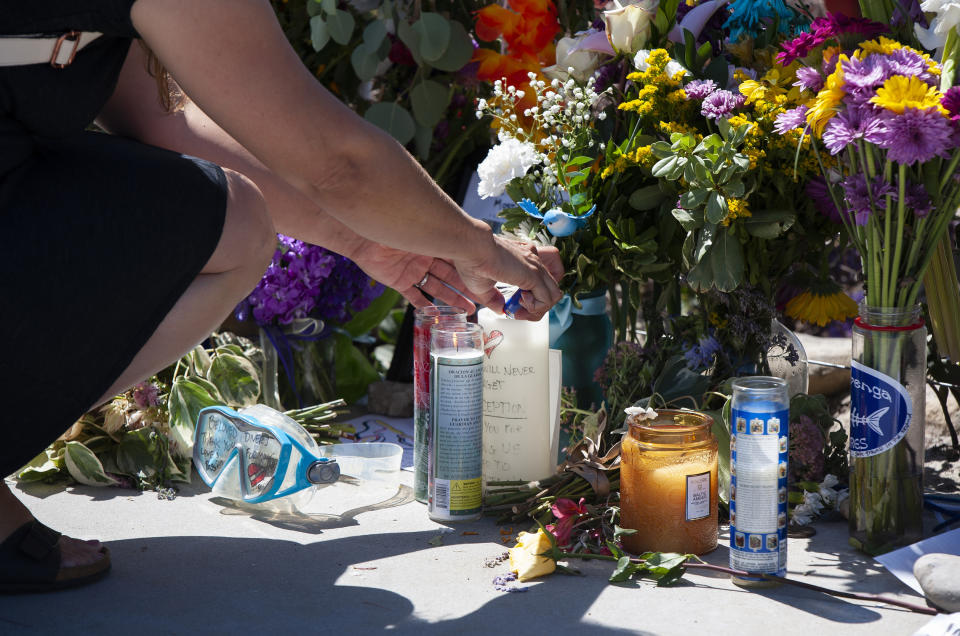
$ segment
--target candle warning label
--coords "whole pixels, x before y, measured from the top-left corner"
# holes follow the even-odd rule
[[[435,364],[431,390],[433,430],[430,439],[431,485],[430,509],[433,516],[447,516],[454,518],[480,514],[482,502],[482,367],[479,356],[474,364]]]

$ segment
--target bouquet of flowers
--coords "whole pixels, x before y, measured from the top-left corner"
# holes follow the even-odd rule
[[[953,86],[954,50],[940,64],[923,51],[884,36],[888,25],[861,18],[832,15],[814,21],[810,31],[785,44],[779,58],[782,63],[802,62],[797,81],[807,98],[804,103],[778,117],[779,130],[787,132],[800,128],[817,139],[826,188],[836,213],[861,257],[866,296],[854,334],[854,351],[851,425],[851,541],[873,554],[921,537],[923,448],[923,401],[926,349],[919,304],[924,278],[960,202],[960,184],[955,175],[960,156],[960,87]]]
[[[260,328],[261,345],[264,350],[264,403],[278,409],[281,402],[277,363],[282,365],[287,384],[282,401],[300,406],[330,401],[339,394],[350,402],[365,394],[367,385],[380,377],[367,358],[353,343],[353,338],[367,332],[353,333],[360,323],[367,327],[366,318],[352,325],[352,319],[384,294],[384,286],[371,279],[352,261],[324,248],[278,234],[278,246],[271,263],[255,289],[235,308],[235,316],[242,321],[253,319]],[[396,300],[396,294],[387,294],[375,309],[378,316],[383,304],[389,309]]]

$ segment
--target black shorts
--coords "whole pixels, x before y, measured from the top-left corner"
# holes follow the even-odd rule
[[[5,404],[2,428],[7,434],[0,448],[0,477],[17,470],[61,434],[113,384],[190,285],[214,251],[223,230],[228,188],[223,171],[213,163],[101,133],[84,132],[55,140],[33,139],[35,145],[30,157],[0,177],[0,291],[0,385]]]

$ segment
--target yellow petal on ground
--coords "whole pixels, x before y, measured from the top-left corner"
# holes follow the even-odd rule
[[[550,541],[542,529],[533,534],[522,532],[517,536],[517,545],[509,550],[510,567],[517,575],[519,581],[525,581],[554,572],[556,568],[556,563],[552,558],[539,556],[552,548]]]

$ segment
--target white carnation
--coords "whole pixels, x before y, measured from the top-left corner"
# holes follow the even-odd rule
[[[512,179],[524,176],[531,167],[539,163],[538,153],[533,145],[527,142],[522,142],[514,138],[505,138],[499,144],[491,148],[487,156],[479,165],[477,169],[479,177],[478,194],[481,198],[495,197],[503,194],[505,187]]]

